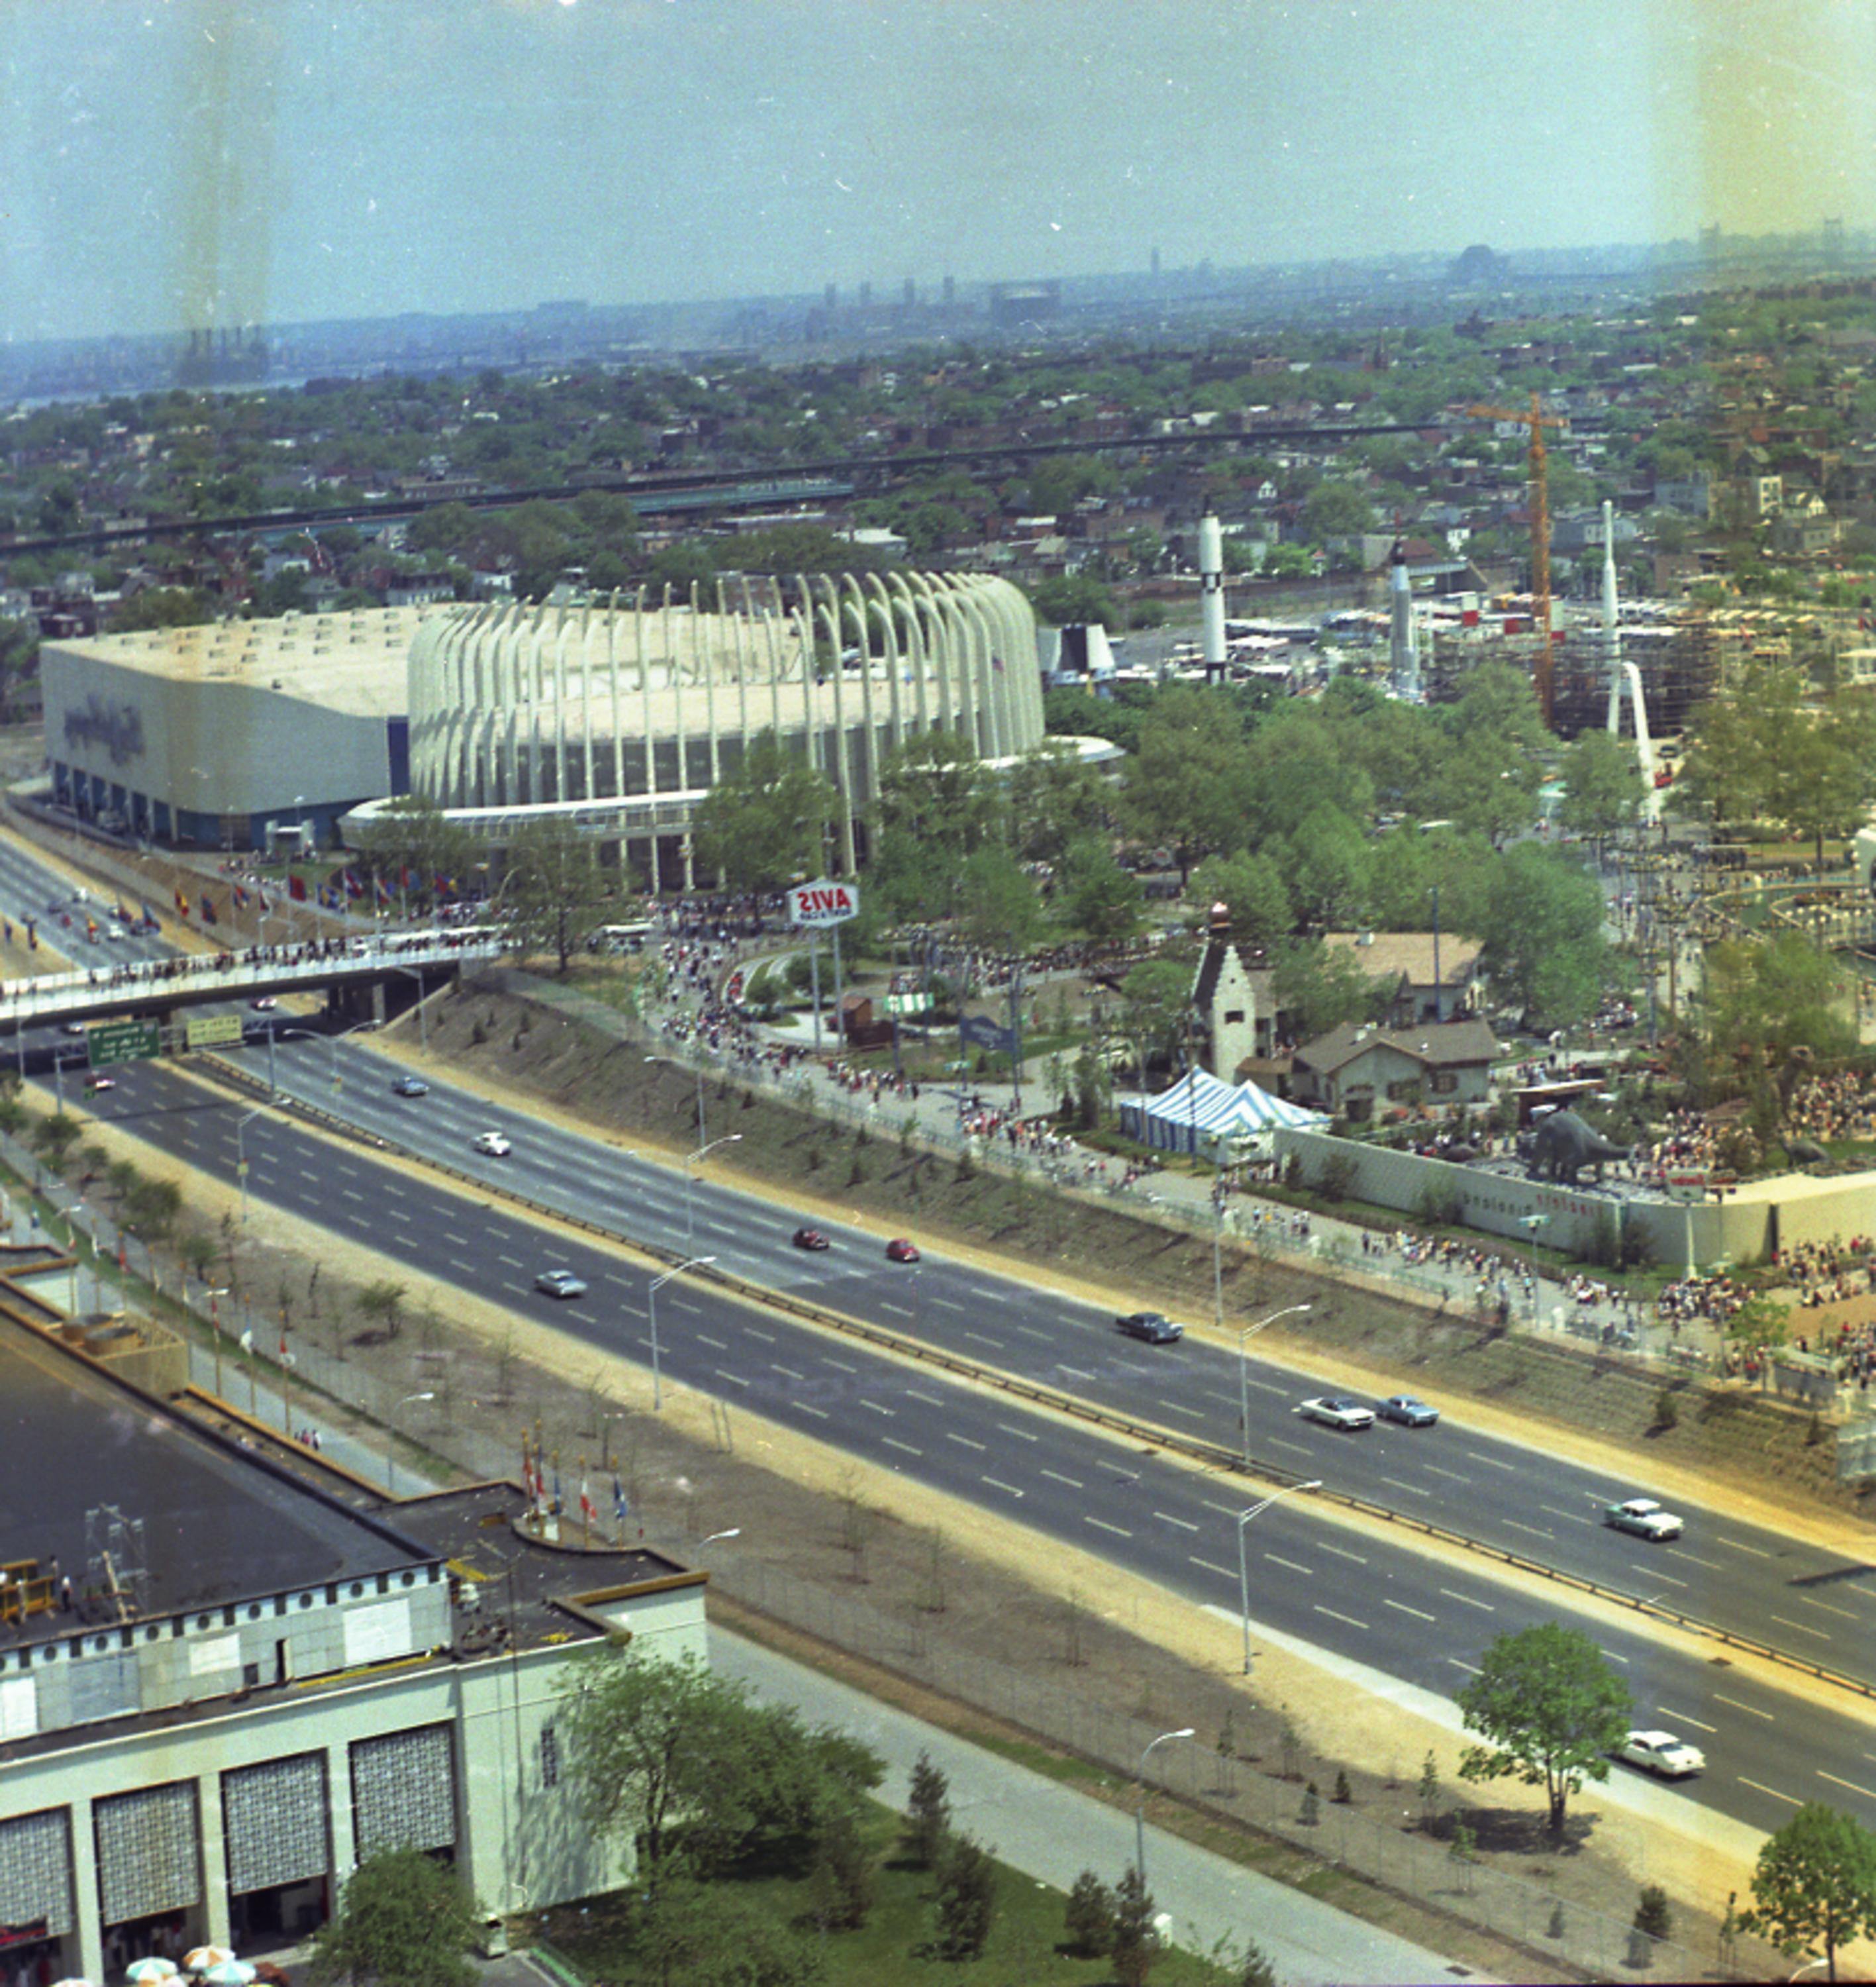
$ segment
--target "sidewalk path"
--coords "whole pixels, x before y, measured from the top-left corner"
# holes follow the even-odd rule
[[[709,1631],[712,1670],[748,1682],[759,1699],[793,1705],[809,1722],[835,1726],[864,1740],[887,1760],[888,1776],[878,1793],[890,1807],[904,1809],[912,1766],[922,1750],[946,1776],[955,1820],[1004,1861],[1066,1894],[1083,1869],[1092,1868],[1111,1885],[1133,1860],[1136,1830],[1131,1815],[913,1717],[714,1624]],[[1246,1937],[1255,1939],[1284,1983],[1346,1983],[1346,1987],[1393,1987],[1472,1977],[1467,1968],[1155,1827],[1147,1830],[1147,1862],[1150,1887],[1178,1945],[1197,1952],[1241,1952]]]

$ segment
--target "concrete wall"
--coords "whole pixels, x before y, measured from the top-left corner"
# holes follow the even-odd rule
[[[1797,1176],[1746,1186],[1725,1198],[1693,1204],[1666,1199],[1627,1200],[1497,1174],[1307,1131],[1280,1129],[1274,1135],[1278,1159],[1299,1156],[1305,1182],[1315,1185],[1331,1159],[1345,1157],[1354,1167],[1348,1192],[1355,1197],[1414,1216],[1432,1201],[1456,1201],[1465,1225],[1481,1231],[1578,1253],[1602,1221],[1620,1220],[1625,1233],[1645,1233],[1655,1261],[1679,1267],[1691,1260],[1701,1269],[1755,1260],[1777,1246],[1876,1233],[1876,1173],[1817,1179]],[[1524,1224],[1531,1216],[1543,1216],[1545,1225],[1534,1230]]]

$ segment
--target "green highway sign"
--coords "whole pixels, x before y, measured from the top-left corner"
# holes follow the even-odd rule
[[[103,1022],[88,1027],[86,1035],[89,1067],[94,1070],[156,1056],[159,1054],[159,1024],[154,1018]]]

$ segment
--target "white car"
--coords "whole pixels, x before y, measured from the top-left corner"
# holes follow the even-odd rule
[[[1306,1418],[1339,1429],[1349,1430],[1369,1428],[1376,1421],[1374,1409],[1357,1401],[1344,1397],[1324,1396],[1305,1401],[1298,1411]]]
[[[1671,1733],[1659,1730],[1632,1730],[1616,1751],[1616,1756],[1626,1763],[1666,1778],[1679,1778],[1703,1772],[1706,1764],[1703,1751]]]
[[[493,1156],[507,1156],[512,1151],[511,1142],[506,1135],[498,1131],[490,1130],[478,1135],[473,1142],[473,1149],[479,1154]]]
[[[535,1279],[535,1289],[558,1299],[571,1299],[583,1296],[587,1293],[588,1284],[571,1271],[565,1269],[551,1269],[539,1274]]]
[[[1635,1497],[1605,1507],[1605,1520],[1610,1526],[1653,1542],[1680,1537],[1684,1528],[1682,1518],[1664,1510],[1657,1502],[1646,1498]]]

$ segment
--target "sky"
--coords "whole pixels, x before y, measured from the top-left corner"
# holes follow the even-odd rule
[[[1876,227],[1876,0],[0,0],[0,339],[94,336],[355,316],[518,309],[557,298],[613,304],[901,288],[1140,269],[1253,263],[1670,240],[1711,224],[1744,234]]]

